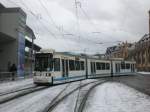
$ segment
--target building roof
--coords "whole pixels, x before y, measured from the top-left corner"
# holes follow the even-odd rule
[[[18,12],[21,13],[25,18],[27,16],[25,12],[19,7],[8,8],[1,6],[0,14],[1,13],[11,13]]]
[[[150,39],[150,34],[146,34],[137,42],[142,42],[146,41]]]
[[[110,46],[112,47],[108,47],[106,51],[106,54],[109,54],[115,51],[117,47],[118,46]]]
[[[30,40],[25,39],[25,46],[30,47],[28,48],[32,48],[32,42],[28,41]],[[41,47],[35,44],[34,43],[33,48],[34,50],[39,51],[40,51]]]
[[[0,9],[6,8],[5,7],[5,6],[0,3]]]
[[[26,25],[25,29],[26,33],[25,35],[27,36],[31,39],[36,39],[35,35],[33,31],[30,27]]]

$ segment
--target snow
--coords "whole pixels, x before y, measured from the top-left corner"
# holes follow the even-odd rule
[[[105,82],[93,89],[89,96],[85,105],[84,112],[149,112],[150,110],[150,97],[138,91],[123,84],[115,82]],[[96,79],[89,79],[87,80],[79,81],[71,83],[64,84],[56,86],[53,86],[43,90],[35,92],[10,101],[6,103],[0,105],[0,112],[39,112],[43,111],[60,92],[65,88],[67,89],[63,93],[59,98],[60,98],[71,91],[76,88],[81,84],[84,84],[98,80]],[[91,84],[86,86],[81,89],[76,91],[61,102],[56,106],[58,107],[54,109],[53,112],[74,112],[74,110],[76,105],[76,101],[80,104],[83,97],[87,91],[93,84]],[[25,86],[33,82],[29,79],[22,83],[17,81],[12,83],[15,85],[9,85],[12,86],[8,89]],[[10,84],[9,82],[6,86],[2,84],[0,84],[1,85],[5,86],[5,88]],[[19,84],[18,86],[16,85]]]
[[[65,84],[60,85],[56,86],[50,87],[47,89],[32,93],[11,101],[0,105],[0,112],[24,112],[22,111],[29,112],[40,112],[44,110],[47,105],[49,105],[49,104],[60,92],[61,91],[65,88],[67,87],[67,88],[63,95],[64,95],[71,91],[77,87],[79,86],[80,82],[79,80],[78,82],[76,82]],[[68,87],[66,86],[69,85]]]
[[[100,85],[93,90],[89,96],[89,97],[87,100],[84,110],[84,112],[150,112],[150,98],[149,96],[142,93],[134,89],[122,84],[113,82],[108,82],[101,85]]]
[[[139,72],[137,73],[144,74],[149,74],[150,76],[150,72]]]
[[[0,93],[6,92],[18,89],[23,88],[29,87],[33,87],[34,86],[33,81],[34,80],[30,78],[30,79],[19,80],[11,82],[0,83]]]
[[[77,112],[77,110],[75,110],[75,108],[78,109],[80,104],[83,97],[92,85],[94,85],[94,83],[90,83],[92,84],[87,85],[79,90],[75,91],[74,93],[69,96],[58,105],[52,112]],[[84,80],[80,82],[81,85],[95,81],[98,81],[95,79],[87,79],[89,80]]]
[[[57,107],[58,108],[56,108],[51,112],[74,112],[75,105],[76,103],[76,99],[78,95],[78,91],[75,92],[69,96],[68,97],[68,98],[61,102]]]
[[[25,111],[26,112],[39,112],[45,108],[53,99],[60,91],[66,87],[66,84],[63,85],[52,87],[49,88],[41,91],[35,92],[19,98],[6,103],[0,105],[0,112],[21,112]]]

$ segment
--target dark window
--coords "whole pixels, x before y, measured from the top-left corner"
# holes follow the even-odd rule
[[[125,64],[123,62],[121,65],[121,69],[125,69]]]
[[[98,62],[96,62],[96,68],[97,70],[101,70],[101,64]]]
[[[46,70],[51,71],[53,67],[54,66],[49,66],[53,64],[54,63],[50,61],[53,59],[46,57],[38,57],[37,59],[36,57],[35,64],[35,71],[48,71]]]
[[[101,69],[104,70],[105,70],[105,63],[101,63]]]
[[[80,62],[81,66],[81,70],[84,70],[84,61],[82,61]]]
[[[130,64],[128,62],[126,65],[126,69],[130,69]]]
[[[58,58],[54,58],[54,71],[60,71],[60,59]]]
[[[71,71],[75,70],[75,61],[73,60],[69,60],[69,67]]]
[[[75,61],[75,68],[76,70],[80,70],[80,65],[79,61]]]
[[[110,68],[110,63],[106,63],[106,70],[109,70]]]

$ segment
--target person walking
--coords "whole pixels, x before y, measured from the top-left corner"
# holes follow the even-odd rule
[[[12,64],[11,69],[10,67],[10,72],[12,72],[12,80],[15,80],[15,73],[17,72],[17,68],[15,64]]]

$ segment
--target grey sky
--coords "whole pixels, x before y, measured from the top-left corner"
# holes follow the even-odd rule
[[[124,41],[133,42],[137,41],[146,33],[148,33],[148,11],[150,8],[150,0],[78,0],[81,4],[81,9],[78,3],[78,22],[76,17],[75,2],[74,0],[0,0],[0,2],[9,7],[14,6],[18,6],[22,7],[24,11],[28,14],[27,23],[34,31],[37,37],[36,43],[44,48],[52,48],[57,50],[55,51],[71,51],[82,52],[85,50],[89,53],[104,53],[107,47],[113,45],[118,44],[114,41]],[[72,35],[62,35],[64,34],[74,34]],[[101,43],[105,43],[101,45],[95,43]],[[93,33],[98,32],[100,33]],[[31,13],[32,10],[32,15]]]

